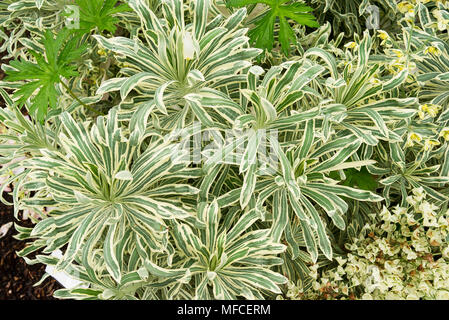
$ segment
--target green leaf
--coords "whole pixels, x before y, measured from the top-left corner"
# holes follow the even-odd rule
[[[347,179],[343,183],[343,185],[351,187],[356,187],[356,186],[360,189],[371,191],[375,191],[377,187],[377,182],[373,175],[369,173],[366,167],[362,167],[360,171],[353,168],[351,168],[344,170]]]
[[[255,27],[248,33],[252,41],[256,47],[270,51],[273,47],[274,43],[274,25],[278,20],[280,24],[278,38],[285,56],[289,52],[290,43],[296,43],[296,36],[294,31],[290,25],[289,20],[292,20],[301,25],[312,27],[320,27],[315,18],[310,12],[314,10],[300,2],[296,2],[288,4],[284,3],[287,1],[267,0],[227,0],[227,7],[240,7],[248,5],[261,3],[271,7],[268,11],[257,17],[253,20]]]
[[[75,0],[76,4],[79,6],[80,12],[80,31],[87,33],[96,28],[100,34],[106,31],[108,31],[115,34],[116,28],[116,24],[121,20],[116,15],[123,12],[129,11],[132,9],[125,3],[117,4],[119,0]]]
[[[46,30],[42,41],[45,55],[34,51],[30,50],[31,55],[35,58],[35,62],[20,60],[11,61],[10,64],[14,69],[7,69],[5,81],[27,81],[13,95],[18,98],[19,105],[24,105],[26,101],[30,98],[32,103],[29,109],[31,114],[36,114],[38,120],[42,122],[46,116],[48,108],[57,108],[57,103],[59,94],[56,88],[57,84],[61,83],[62,78],[70,78],[78,75],[76,68],[73,64],[75,60],[80,58],[86,47],[85,45],[79,45],[80,37],[74,36],[69,29],[62,29],[55,38],[50,30]],[[37,90],[37,94],[33,95]]]

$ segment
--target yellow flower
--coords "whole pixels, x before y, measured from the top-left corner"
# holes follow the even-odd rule
[[[440,142],[436,140],[426,140],[424,144],[424,150],[427,151],[431,150],[434,146],[436,146],[440,144]]]
[[[425,104],[420,107],[420,111],[424,112],[428,114],[432,117],[436,117],[438,113],[438,112],[441,108],[440,106],[431,104]]]
[[[106,56],[107,55],[106,51],[102,48],[100,48],[97,52],[98,55],[102,56]]]
[[[414,6],[406,1],[401,1],[397,6],[398,10],[402,13],[406,13],[413,9],[414,7]]]
[[[405,145],[405,147],[410,147],[414,146],[415,143],[420,143],[422,140],[422,136],[417,133],[410,133],[408,136],[407,141]]]
[[[394,66],[397,70],[397,71],[401,71],[405,69],[405,65],[402,64],[398,64]]]
[[[357,47],[357,44],[354,42],[348,42],[350,43],[346,43],[344,46],[347,48],[353,49]]]
[[[390,72],[395,74],[405,69],[406,66],[398,60],[395,60],[388,68],[388,69]]]
[[[404,56],[402,51],[397,49],[391,49],[391,52],[395,54],[398,58],[400,58]]]
[[[371,84],[376,85],[381,84],[381,81],[375,76],[371,78],[370,81]]]
[[[439,135],[439,136],[444,138],[447,141],[449,141],[449,129],[448,127],[444,127],[446,128],[443,128]]]
[[[441,53],[441,52],[438,48],[431,46],[430,46],[426,48],[424,52],[425,54],[429,54],[440,55]]]
[[[420,136],[418,133],[412,133],[409,135],[409,139],[416,142],[421,142],[422,140],[421,134]]]
[[[444,18],[442,12],[439,10],[436,9],[432,11],[433,16],[437,19],[437,27],[439,31],[443,31],[447,29],[449,22],[449,20]]]
[[[385,40],[389,39],[389,37],[388,33],[382,30],[378,30],[378,34],[379,32],[378,36],[381,40]]]

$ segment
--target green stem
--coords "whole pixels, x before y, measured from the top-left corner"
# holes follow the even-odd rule
[[[79,99],[67,85],[67,84],[64,83],[64,81],[60,81],[64,88],[65,88],[72,98],[73,98],[77,101],[84,107],[92,111],[98,115],[102,115],[99,111],[91,107],[91,106],[84,103]]]

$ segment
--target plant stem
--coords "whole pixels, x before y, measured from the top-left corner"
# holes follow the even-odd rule
[[[77,97],[66,83],[63,82],[65,81],[60,81],[63,86],[68,92],[72,98],[73,98],[77,101],[84,107],[92,111],[98,115],[102,115],[100,112],[89,105],[88,105],[84,103]]]

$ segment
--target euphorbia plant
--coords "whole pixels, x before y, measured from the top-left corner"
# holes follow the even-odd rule
[[[31,212],[36,224],[32,229],[16,225],[17,237],[29,243],[19,254],[29,263],[42,263],[64,271],[83,285],[56,291],[55,297],[79,299],[263,299],[286,293],[289,280],[309,291],[318,268],[330,268],[346,256],[345,245],[381,212],[379,202],[405,205],[409,191],[421,187],[438,207],[447,204],[449,126],[443,84],[447,80],[445,62],[447,39],[432,30],[423,4],[418,5],[425,30],[403,26],[403,34],[392,39],[387,32],[354,34],[354,42],[342,43],[343,36],[332,38],[329,23],[310,32],[296,23],[318,27],[308,7],[295,1],[230,1],[226,1],[192,0],[168,0],[161,2],[144,0],[108,1],[79,1],[82,29],[70,31],[46,18],[36,28],[44,34],[43,39],[30,27],[31,40],[14,37],[9,42],[10,53],[18,57],[3,68],[9,76],[0,83],[5,106],[0,112],[1,129],[0,142],[2,191],[11,185],[16,218],[22,209]],[[4,27],[16,32],[19,22],[26,26],[39,9],[53,2],[34,2],[20,21],[12,22],[20,4],[9,6],[11,18],[1,20]],[[251,46],[267,49],[280,45],[285,53],[278,65],[268,65],[270,53]],[[254,25],[244,21],[254,4],[268,5]],[[24,43],[20,52],[13,49],[18,43]],[[273,37],[273,30],[279,30],[278,37]]]

